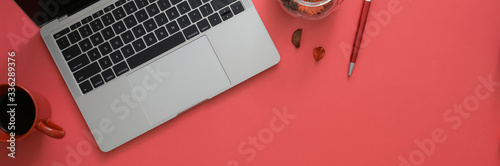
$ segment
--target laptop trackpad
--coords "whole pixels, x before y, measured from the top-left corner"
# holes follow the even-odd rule
[[[230,83],[219,61],[206,36],[204,36],[189,44],[157,60],[137,71],[127,76],[127,78],[132,87],[132,98],[139,102],[146,114],[151,125],[156,125],[159,123],[174,117],[179,113],[188,108],[211,97],[222,90],[228,87]]]

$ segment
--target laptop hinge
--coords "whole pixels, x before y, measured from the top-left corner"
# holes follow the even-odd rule
[[[67,18],[68,18],[68,15],[66,14],[58,18],[58,21],[61,22]]]

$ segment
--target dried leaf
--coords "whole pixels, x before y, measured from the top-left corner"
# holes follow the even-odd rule
[[[292,42],[296,48],[299,48],[300,46],[301,37],[302,29],[297,29],[293,34],[292,38]]]
[[[326,50],[322,47],[318,47],[313,50],[313,55],[316,61],[318,61],[324,58],[325,54],[326,54]]]

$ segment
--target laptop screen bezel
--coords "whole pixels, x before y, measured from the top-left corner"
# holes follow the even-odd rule
[[[36,25],[36,26],[41,27],[46,24],[62,16],[68,15],[69,16],[86,7],[100,0],[13,0],[23,11]]]

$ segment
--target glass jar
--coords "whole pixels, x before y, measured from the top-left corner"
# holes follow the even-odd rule
[[[295,17],[302,18],[308,20],[319,20],[326,17],[327,16],[338,6],[344,1],[342,0],[278,0],[278,1],[283,9],[284,10],[289,14]]]

